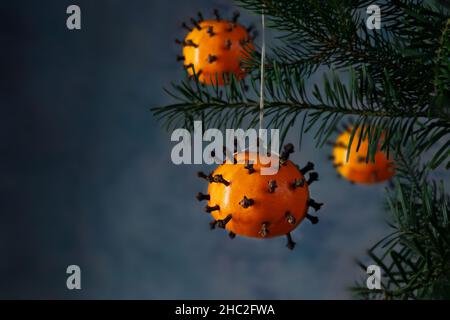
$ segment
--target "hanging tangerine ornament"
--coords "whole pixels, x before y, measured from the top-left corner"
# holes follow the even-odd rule
[[[307,180],[306,173],[314,169],[314,165],[309,162],[304,168],[300,169],[288,159],[293,150],[293,145],[288,143],[276,161],[281,162],[278,172],[273,175],[261,175],[261,168],[267,166],[268,159],[258,158],[256,153],[243,152],[234,154],[235,161],[228,160],[209,175],[199,172],[199,177],[206,179],[209,183],[208,194],[197,193],[197,199],[209,201],[204,211],[211,214],[214,219],[210,224],[211,229],[222,228],[229,231],[229,235],[232,239],[237,235],[262,239],[280,236],[287,236],[287,247],[292,250],[295,246],[290,233],[306,218],[314,224],[318,222],[318,218],[308,213],[310,207],[316,211],[321,208],[322,203],[318,203],[311,198],[309,187],[314,181],[318,180],[317,172],[310,172]],[[239,157],[245,158],[245,164],[236,163]],[[248,159],[261,159],[250,164]]]
[[[239,14],[237,11],[231,20],[222,20],[217,10],[213,11],[217,19],[211,20],[204,20],[201,13],[198,14],[198,20],[191,18],[192,27],[183,22],[182,26],[189,31],[183,41],[177,40],[175,41],[183,46],[183,55],[176,58],[180,61],[183,61],[185,67],[189,75],[193,76],[194,72],[200,82],[209,85],[224,85],[224,80],[228,75],[233,74],[239,80],[245,77],[246,72],[243,66],[243,62],[254,49],[253,42],[256,33],[252,31],[252,27],[246,28],[238,23]]]
[[[364,184],[373,184],[383,182],[393,177],[395,173],[395,168],[394,164],[383,151],[377,150],[373,162],[367,159],[367,155],[369,147],[369,143],[368,138],[362,139],[358,150],[358,145],[360,130],[358,129],[355,134],[352,145],[350,149],[350,153],[348,156],[348,146],[352,130],[351,126],[345,126],[344,130],[339,135],[335,142],[333,144],[333,153],[331,157],[334,166],[340,175],[353,183]]]

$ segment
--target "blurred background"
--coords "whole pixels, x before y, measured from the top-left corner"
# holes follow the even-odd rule
[[[228,17],[237,8],[231,0],[156,1],[82,0],[72,1],[58,0],[34,1],[1,1],[0,103],[0,298],[175,299],[336,299],[352,298],[347,288],[357,280],[365,280],[365,273],[354,262],[368,248],[388,232],[383,204],[384,186],[354,186],[339,178],[328,159],[329,148],[315,149],[311,135],[304,136],[301,152],[296,152],[292,159],[299,164],[314,161],[321,180],[310,188],[314,198],[325,203],[319,214],[321,221],[313,226],[306,220],[293,235],[298,245],[294,251],[286,250],[284,237],[264,241],[242,238],[230,240],[223,230],[211,232],[208,225],[210,220],[194,197],[198,191],[205,191],[205,182],[195,177],[197,170],[213,170],[204,166],[174,166],[170,160],[171,138],[155,120],[148,108],[174,102],[162,89],[183,76],[184,71],[174,57],[181,52],[174,39],[185,34],[179,25],[200,11],[210,18],[215,7]],[[66,27],[66,8],[71,4],[80,5],[82,13],[82,31],[69,31]],[[82,290],[66,290],[66,267],[72,264],[80,265]],[[241,22],[258,24],[259,18],[243,11]],[[299,133],[294,131],[290,137],[295,144]]]

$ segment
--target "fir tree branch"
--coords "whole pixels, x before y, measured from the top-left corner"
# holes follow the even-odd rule
[[[271,67],[274,62],[290,68],[298,68],[304,75],[309,75],[321,66],[331,66],[342,69],[350,67],[359,68],[364,64],[376,81],[381,81],[387,71],[390,77],[396,80],[393,84],[412,103],[418,103],[420,97],[430,92],[433,74],[431,57],[439,44],[436,37],[445,21],[445,16],[423,5],[421,1],[388,1],[380,5],[382,10],[383,24],[382,30],[376,32],[368,31],[361,13],[370,3],[366,1],[272,1],[242,0],[242,6],[260,13],[263,9],[272,21],[272,25],[284,32],[284,45],[274,49],[275,56],[268,58],[267,77],[272,76]],[[418,89],[416,85],[419,80],[423,85]],[[251,65],[257,65],[258,61],[256,58]],[[421,94],[417,95],[419,89]]]
[[[423,141],[432,141],[437,142],[450,134],[450,116],[445,114],[435,114],[427,110],[427,105],[419,105],[405,104],[398,99],[399,94],[391,85],[390,79],[386,77],[382,87],[376,84],[364,67],[358,72],[350,70],[348,83],[344,84],[337,73],[324,74],[322,85],[313,85],[312,93],[308,93],[303,77],[298,73],[290,74],[287,68],[283,70],[274,65],[274,77],[266,80],[265,110],[268,121],[267,125],[275,127],[287,133],[287,129],[295,124],[296,119],[303,116],[306,121],[302,121],[301,132],[308,131],[320,122],[323,122],[316,131],[317,145],[322,147],[332,133],[337,123],[345,117],[354,116],[355,126],[352,136],[360,129],[364,137],[368,137],[371,147],[382,142],[382,146],[389,153],[390,139],[399,134],[405,144],[412,136],[420,136]],[[202,86],[194,78],[174,86],[173,90],[168,93],[181,103],[152,109],[160,119],[166,119],[167,127],[184,126],[191,129],[193,120],[203,119],[209,125],[224,128],[243,126],[252,127],[257,123],[259,114],[258,104],[255,98],[259,92],[257,81],[250,79],[250,86],[242,82],[232,80],[229,85],[222,88]],[[375,148],[370,148],[369,158],[373,157]],[[421,144],[424,149],[432,146]]]
[[[392,225],[394,232],[373,246],[368,252],[368,257],[383,269],[382,290],[369,290],[362,282],[351,289],[359,298],[384,299],[399,299],[450,298],[450,283],[449,279],[450,267],[450,228],[449,220],[450,210],[450,199],[444,188],[443,182],[437,184],[429,180],[427,171],[414,156],[413,148],[410,148],[407,154],[397,153],[396,162],[398,169],[394,190],[388,190],[388,204],[394,220]],[[365,269],[365,265],[359,261],[359,265]]]

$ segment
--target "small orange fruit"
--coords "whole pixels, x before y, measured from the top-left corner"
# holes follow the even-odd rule
[[[335,166],[339,174],[352,182],[362,184],[370,184],[379,183],[390,179],[395,173],[395,168],[393,162],[388,159],[385,153],[379,150],[375,153],[374,162],[366,161],[369,144],[368,139],[362,139],[358,150],[357,151],[360,130],[357,131],[353,140],[349,156],[347,162],[347,153],[348,145],[350,140],[351,128],[348,128],[340,134],[334,144],[332,157],[334,166]]]
[[[216,20],[203,20],[202,14],[199,14],[199,20],[191,19],[193,26],[192,28],[183,23],[183,26],[190,31],[182,42],[178,40],[176,41],[183,45],[183,56],[179,56],[178,60],[183,60],[188,73],[192,76],[196,74],[200,82],[208,85],[213,84],[224,85],[224,78],[228,75],[233,74],[239,80],[245,77],[246,72],[242,66],[242,61],[248,57],[248,53],[254,50],[252,42],[253,36],[249,35],[250,30],[237,23],[238,15],[240,14],[236,13],[231,21],[224,20],[220,19],[218,12],[215,10]]]
[[[308,208],[312,207],[317,211],[323,205],[316,202],[310,198],[309,185],[318,179],[318,175],[315,171],[310,173],[307,181],[305,177],[306,173],[314,168],[313,163],[308,163],[303,169],[299,169],[294,163],[288,160],[289,154],[293,152],[293,144],[288,144],[278,159],[280,163],[280,167],[277,173],[273,175],[260,175],[261,167],[266,165],[268,159],[257,158],[257,154],[246,152],[240,155],[245,158],[245,164],[238,164],[228,161],[218,167],[211,175],[198,174],[209,182],[208,194],[198,194],[197,199],[202,200],[208,200],[208,204],[205,209],[215,219],[210,223],[212,230],[216,227],[223,228],[229,231],[229,235],[233,238],[238,235],[256,238],[267,238],[286,235],[288,240],[287,247],[292,250],[295,245],[290,234],[302,221],[306,217],[313,223],[317,223],[318,218],[308,214]],[[249,159],[259,159],[250,165]],[[239,156],[236,152],[235,158]]]

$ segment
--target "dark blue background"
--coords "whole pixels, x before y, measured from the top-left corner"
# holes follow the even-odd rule
[[[222,231],[210,232],[208,228],[209,219],[202,211],[202,206],[194,200],[194,194],[206,186],[194,176],[199,166],[174,166],[170,160],[170,136],[162,130],[149,111],[149,107],[172,103],[162,88],[185,74],[175,59],[180,50],[172,40],[183,35],[180,24],[201,9],[207,17],[214,7],[229,15],[235,8],[230,1],[174,1],[123,0],[67,1],[61,0],[31,1],[1,1],[1,48],[0,197],[0,298],[349,298],[346,288],[366,275],[354,263],[353,258],[362,256],[365,250],[387,232],[382,208],[383,186],[359,187],[338,179],[326,157],[330,150],[315,150],[311,136],[306,134],[302,150],[292,158],[297,162],[314,161],[322,179],[311,187],[315,199],[325,202],[318,225],[312,226],[307,221],[294,233],[298,248],[293,253],[285,248],[285,238],[278,238],[265,241],[239,238],[232,241]],[[82,9],[82,31],[69,31],[66,27],[66,7],[74,2]],[[82,291],[66,290],[66,267],[75,263],[82,268]],[[243,22],[259,21],[248,13],[243,15]]]

